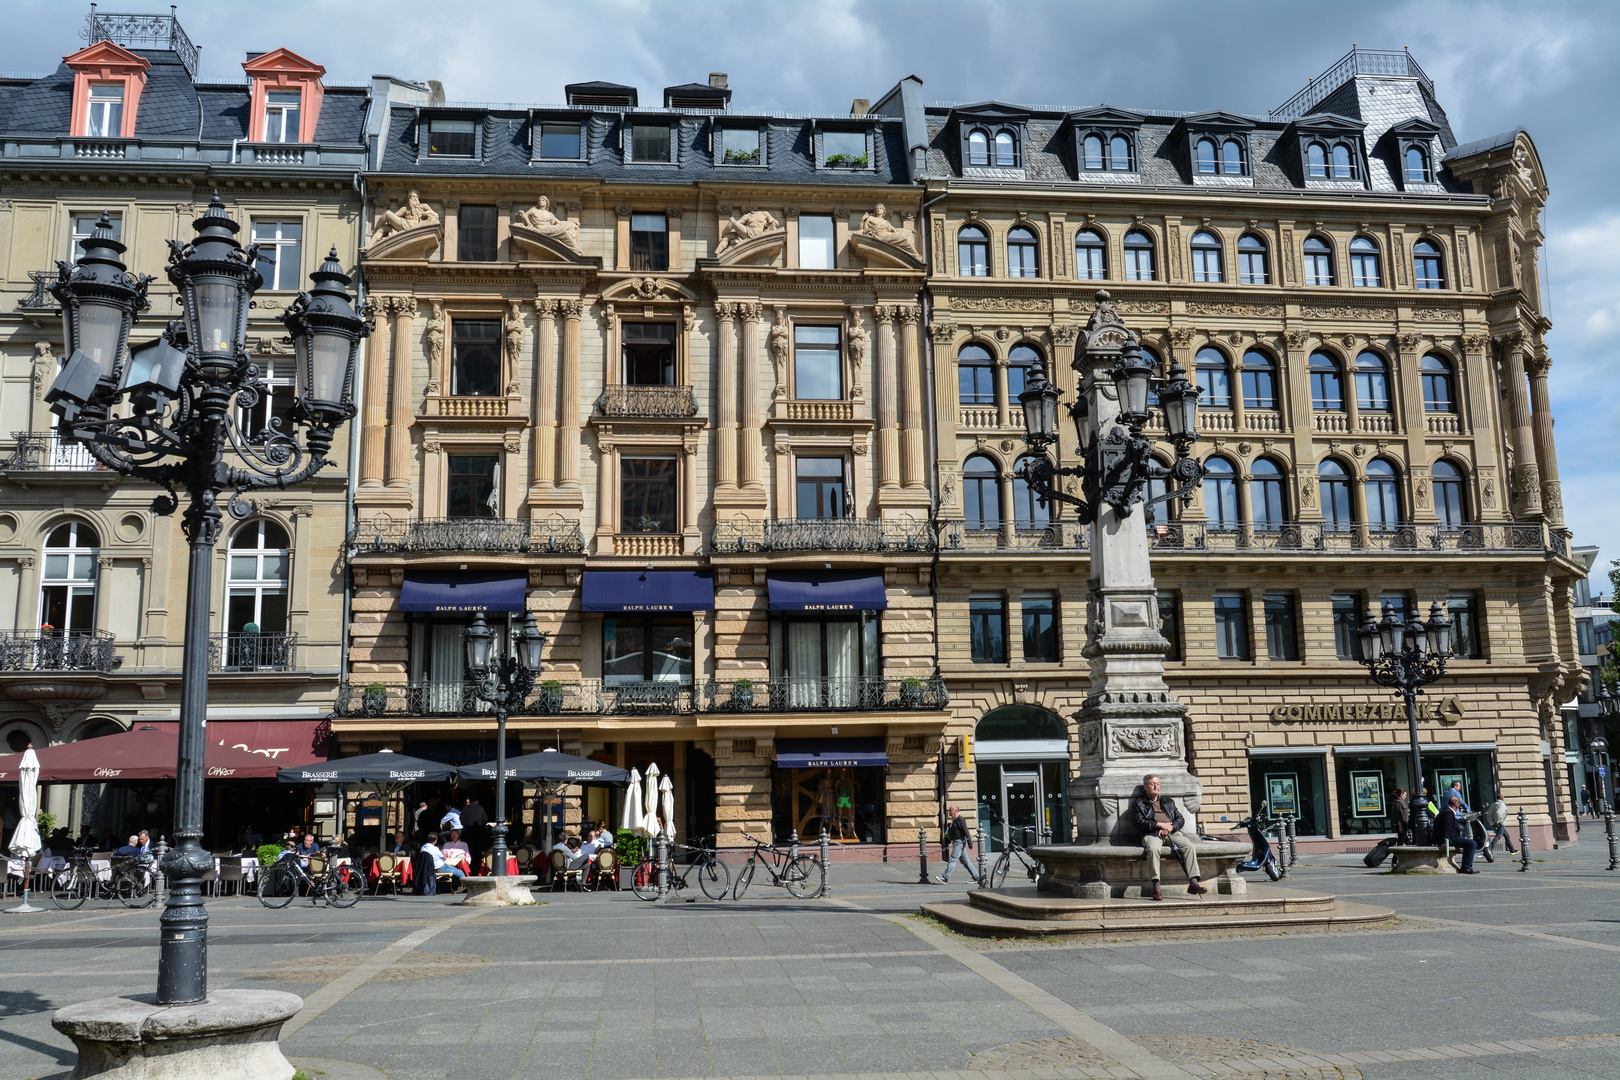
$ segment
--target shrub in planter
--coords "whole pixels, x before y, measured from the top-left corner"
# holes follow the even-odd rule
[[[752,709],[754,702],[754,683],[748,679],[736,679],[732,685],[730,703],[736,709]]]
[[[283,849],[281,845],[271,844],[265,844],[258,847],[256,851],[257,858],[261,868],[267,870],[274,865]]]
[[[556,714],[561,712],[563,701],[563,688],[561,682],[557,680],[545,680],[540,684],[537,702],[540,712],[547,714]]]
[[[909,709],[918,709],[922,707],[923,701],[923,681],[914,677],[909,677],[901,681],[900,688],[901,707]]]
[[[615,848],[621,865],[625,865],[633,869],[642,859],[645,847],[645,840],[630,830],[620,829],[615,832]]]

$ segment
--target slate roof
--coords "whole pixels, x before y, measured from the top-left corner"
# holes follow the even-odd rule
[[[1466,143],[1456,145],[1446,155],[1447,159],[1460,159],[1512,146],[1523,131],[1522,127]]]

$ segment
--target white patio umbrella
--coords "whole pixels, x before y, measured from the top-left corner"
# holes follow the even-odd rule
[[[640,805],[642,792],[640,772],[632,767],[629,776],[628,787],[623,796],[623,804],[619,829],[635,832],[640,829],[642,816],[640,812]]]
[[[658,779],[660,771],[656,763],[650,763],[643,780],[644,816],[637,829],[642,835],[650,838],[658,832],[657,818],[658,810]]]
[[[660,791],[661,815],[663,819],[663,834],[670,843],[675,842],[676,828],[674,821],[674,803],[673,788],[670,778],[666,775],[661,780]]]
[[[42,846],[37,824],[39,805],[38,780],[40,767],[36,752],[30,747],[24,751],[18,774],[20,819],[11,841],[11,853],[28,861],[38,855]],[[7,909],[8,913],[26,913],[41,910],[28,903],[28,884],[31,876],[25,865],[23,903],[18,907]]]

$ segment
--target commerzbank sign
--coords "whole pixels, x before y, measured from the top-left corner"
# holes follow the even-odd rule
[[[1370,722],[1403,721],[1407,719],[1404,703],[1311,703],[1307,704],[1281,704],[1271,708],[1270,717],[1273,722]],[[1436,701],[1417,703],[1418,719],[1451,723],[1460,721],[1465,714],[1458,697],[1451,696]]]

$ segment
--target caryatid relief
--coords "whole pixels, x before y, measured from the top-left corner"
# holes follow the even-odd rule
[[[778,306],[775,310],[775,318],[769,334],[769,340],[775,371],[777,397],[785,397],[787,392],[787,366],[790,349],[791,333],[789,327],[785,308]]]
[[[579,222],[559,218],[550,211],[550,199],[543,195],[538,198],[534,207],[517,211],[513,218],[513,224],[531,231],[541,236],[555,240],[576,253],[582,253],[579,243]]]
[[[375,219],[373,232],[368,243],[373,244],[388,237],[419,227],[439,224],[439,215],[430,207],[420,201],[417,190],[411,190],[404,206],[383,210]]]
[[[885,204],[878,203],[871,213],[863,215],[859,228],[860,233],[875,240],[895,246],[914,256],[920,257],[916,236],[911,228],[903,226],[894,226],[887,217]]]
[[[429,367],[429,378],[435,378],[439,371],[439,366],[444,354],[446,326],[442,300],[432,300],[431,305],[431,313],[426,325],[424,348]]]
[[[720,227],[719,240],[715,254],[719,255],[732,245],[755,239],[768,233],[782,231],[783,227],[774,217],[764,210],[750,210],[740,218],[734,215]]]
[[[861,396],[861,374],[868,343],[869,334],[865,329],[859,309],[854,309],[850,315],[846,337],[853,383],[852,396],[857,397]]]
[[[516,372],[522,351],[523,339],[523,318],[521,301],[511,300],[504,320],[503,333],[503,340],[508,372]]]

